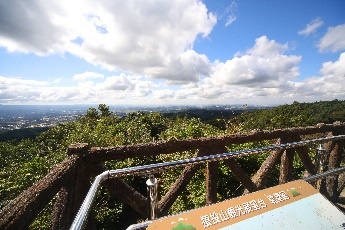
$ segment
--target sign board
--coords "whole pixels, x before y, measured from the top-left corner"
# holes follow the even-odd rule
[[[345,215],[324,197],[313,187],[308,183],[302,180],[299,180],[273,187],[226,201],[190,211],[185,212],[178,215],[159,219],[154,221],[148,226],[147,230],[199,230],[203,229],[210,230],[218,229],[222,230],[247,229],[345,229]]]

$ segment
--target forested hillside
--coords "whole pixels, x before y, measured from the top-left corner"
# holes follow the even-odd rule
[[[110,111],[108,106],[102,104],[97,108],[91,108],[76,121],[59,125],[42,133],[34,139],[30,140],[0,142],[0,209],[6,205],[21,192],[34,183],[65,158],[68,145],[76,143],[88,143],[92,146],[115,146],[166,140],[170,138],[180,139],[222,135],[254,129],[269,129],[313,125],[320,123],[331,123],[335,121],[345,121],[345,101],[336,100],[327,102],[303,103],[294,102],[293,104],[280,106],[267,110],[248,111],[231,118],[219,117],[214,117],[213,122],[204,123],[200,118],[189,117],[180,115],[168,118],[161,114],[155,113],[133,112],[122,118],[118,117]],[[110,197],[108,193],[101,190],[96,202],[103,204],[95,207],[97,221],[96,226],[101,229],[110,229],[114,226],[119,226],[118,229],[122,229],[127,221],[140,219],[124,205]],[[202,168],[187,189],[173,207],[171,212],[176,212],[197,207],[204,205],[204,195],[205,191],[203,170]],[[184,152],[179,155],[167,156],[158,156],[154,158],[130,159],[123,161],[110,162],[107,166],[114,169],[187,158],[193,156],[193,152]],[[219,200],[239,195],[243,193],[237,181],[228,168],[220,166],[219,179],[223,186],[219,191]],[[250,171],[255,172],[265,158],[260,157],[240,158],[239,163]],[[50,208],[48,207],[32,225],[30,229],[49,229],[49,218]],[[161,175],[166,183],[160,189],[165,190],[169,187],[169,183],[175,180],[180,171],[174,171]],[[146,193],[145,183],[139,178],[128,179],[128,183]],[[250,143],[245,146],[238,146],[235,148],[250,148],[263,146],[270,143]]]
[[[36,128],[28,128],[11,130],[1,131],[0,134],[0,142],[2,142],[14,140],[18,140],[18,141],[26,139],[34,139],[38,136],[43,132],[48,130],[50,128],[48,127],[38,127]]]
[[[290,127],[314,125],[318,123],[323,123],[330,124],[336,121],[345,122],[345,100],[334,100],[332,101],[323,101],[311,103],[301,103],[295,102],[290,105],[284,105],[275,107],[271,109],[261,110],[256,110],[245,112],[231,120],[231,122],[237,125],[241,125],[245,130],[258,129],[265,129],[286,128]]]

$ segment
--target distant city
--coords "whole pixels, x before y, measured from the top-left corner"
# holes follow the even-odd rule
[[[98,105],[0,105],[0,132],[4,131],[27,128],[34,128],[51,127],[63,123],[75,120],[80,116],[86,113],[87,110],[91,107],[98,108]],[[128,113],[137,111],[167,113],[176,113],[191,110],[248,110],[268,108],[268,106],[244,105],[218,105],[196,106],[134,106],[128,105],[114,106],[110,105],[109,108],[116,115],[120,117],[124,116]]]

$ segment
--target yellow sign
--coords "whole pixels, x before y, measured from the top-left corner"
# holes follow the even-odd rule
[[[156,220],[149,225],[147,230],[181,230],[208,229],[206,230],[220,229],[224,230],[229,229],[266,229],[287,228],[297,228],[301,229],[302,223],[308,221],[306,218],[313,218],[309,220],[312,221],[314,225],[318,226],[317,221],[323,221],[321,226],[329,226],[324,223],[331,218],[326,216],[325,221],[318,217],[320,210],[312,210],[313,204],[318,205],[322,204],[322,208],[331,204],[335,218],[332,217],[336,223],[330,226],[338,226],[334,229],[344,229],[341,224],[345,224],[345,216],[308,183],[302,180],[298,180],[292,182],[273,187],[243,196],[208,206],[176,215]],[[330,208],[328,206],[325,211],[325,217]],[[310,226],[312,223],[309,223],[305,226]],[[301,203],[296,201],[304,201]],[[313,217],[314,213],[317,216]],[[314,218],[319,220],[312,220]]]

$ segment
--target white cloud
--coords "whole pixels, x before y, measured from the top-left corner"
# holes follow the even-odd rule
[[[284,53],[288,48],[288,44],[282,44],[278,43],[274,40],[270,40],[266,37],[268,36],[263,36],[256,39],[253,48],[247,50],[247,54],[249,54],[253,56],[262,57],[270,57],[275,55]]]
[[[121,0],[107,1],[76,0],[71,2],[67,0],[55,1],[30,1],[12,0],[11,2],[5,1],[0,1],[0,47],[4,47],[10,52],[22,52],[27,53],[31,52],[37,55],[61,54],[68,52],[96,65],[112,71],[122,71],[139,74],[146,74],[158,69],[159,74],[154,74],[154,78],[163,78],[174,81],[176,80],[176,75],[171,75],[171,67],[183,61],[183,55],[191,49],[198,36],[207,37],[213,28],[217,20],[213,14],[207,11],[206,7],[200,0],[180,0],[172,1],[168,0],[150,1]],[[195,76],[199,74],[200,68],[189,67],[187,61],[181,64],[186,73],[181,73],[181,78],[189,74],[193,75],[190,80],[195,81]]]
[[[53,86],[46,82],[31,80],[26,80],[4,77],[0,76],[0,102],[23,103],[39,103],[43,104],[50,103],[98,103],[101,101],[110,104],[115,103],[119,100],[126,99],[133,102],[143,97],[148,97],[157,86],[154,82],[146,80],[139,76],[121,74],[117,76],[106,77],[102,82],[94,82],[93,79],[89,80],[83,79],[73,86],[63,87]]]
[[[135,77],[124,75],[126,74],[121,74],[118,76],[107,77],[104,82],[97,84],[98,91],[99,90],[119,91],[130,91],[134,89],[135,87],[136,82],[137,82]]]
[[[293,55],[288,56],[281,54],[288,48],[288,44],[280,44],[272,40],[268,40],[266,36],[263,36],[255,40],[255,45],[247,51],[245,55],[238,57],[236,57],[223,63],[219,63],[215,66],[215,70],[211,78],[218,84],[234,85],[256,87],[254,88],[264,87],[269,88],[278,87],[288,80],[293,80],[299,76],[298,68],[297,64],[301,61],[301,57]]]
[[[234,22],[236,21],[237,17],[234,15],[230,15],[228,18],[228,19],[225,25],[226,27],[230,25]]]
[[[301,81],[295,81],[299,74],[297,64],[301,61],[301,57],[292,55],[288,56],[283,54],[283,51],[289,48],[276,42],[265,40],[268,38],[262,37],[256,40],[256,44],[243,55],[229,60],[224,63],[217,63],[215,67],[215,72],[210,78],[206,78],[190,91],[198,92],[199,100],[216,101],[219,103],[258,103],[262,104],[264,101],[269,104],[275,104],[290,103],[297,101],[313,102],[317,100],[332,100],[336,98],[341,100],[345,100],[345,95],[344,91],[345,85],[345,52],[340,55],[338,61],[333,61],[325,62],[320,69],[321,76],[316,76],[307,78]],[[265,48],[261,47],[262,44]]]
[[[335,52],[340,51],[345,49],[345,24],[344,24],[333,27],[329,27],[326,34],[321,38],[319,44],[318,43],[318,48],[320,52],[329,51]]]
[[[289,55],[283,55],[289,48],[288,44],[282,44],[273,40],[269,40],[265,35],[255,40],[255,44],[242,55],[237,56],[225,62],[217,62],[213,63],[213,68],[210,75],[200,79],[199,81],[181,86],[181,88],[174,90],[160,90],[153,93],[154,98],[171,102],[178,101],[182,101],[182,103],[226,103],[230,104],[247,103],[260,103],[269,101],[269,104],[280,104],[286,101],[294,101],[301,95],[296,90],[296,84],[294,81],[299,75],[298,68],[298,64],[301,60],[301,56]]]
[[[197,53],[193,50],[188,50],[180,55],[180,56],[173,60],[166,66],[159,68],[150,69],[146,73],[156,79],[167,79],[169,84],[184,84],[190,82],[195,82],[199,81],[199,76],[208,76],[210,72],[210,64],[209,60],[206,55],[202,55]]]
[[[104,75],[102,74],[91,72],[86,72],[79,74],[75,74],[72,78],[74,79],[72,80],[83,81],[84,81],[88,79],[94,79],[99,78],[103,79],[104,77]]]
[[[25,102],[31,100],[33,100],[38,97],[40,93],[36,88],[43,88],[48,86],[49,84],[46,82],[39,81],[33,80],[25,80],[17,78],[11,78],[0,76],[0,102],[2,101],[13,102],[11,101],[18,102]]]
[[[153,93],[153,97],[156,99],[161,100],[165,100],[174,99],[175,93],[174,91],[169,89],[164,89],[166,90],[155,90]]]
[[[318,28],[319,28],[325,23],[320,19],[322,18],[317,18],[313,20],[309,23],[307,25],[303,30],[298,31],[299,36],[300,35],[309,36],[311,34],[316,32]]]
[[[0,101],[26,102],[93,103],[103,103],[112,104],[124,100],[128,102],[171,103],[253,103],[267,101],[272,104],[288,101],[321,98],[340,99],[344,98],[345,53],[340,55],[339,60],[332,62],[325,62],[320,70],[322,76],[309,78],[296,83],[299,73],[298,65],[301,61],[301,56],[287,54],[291,44],[278,42],[263,36],[256,39],[252,48],[237,53],[235,57],[224,62],[216,61],[212,64],[206,55],[197,53],[193,48],[194,42],[209,35],[217,21],[216,17],[207,11],[206,7],[200,0],[164,0],[150,1],[121,0],[105,1],[78,0],[42,1],[0,0],[0,46],[11,52],[33,53],[37,55],[45,55],[70,53],[83,59],[96,66],[113,71],[124,72],[118,75],[108,76],[93,72],[78,73],[71,77],[73,86],[65,87],[57,87],[57,82],[37,81],[6,77],[0,77]],[[330,28],[317,46],[320,51],[339,51],[345,49],[345,24]],[[236,19],[237,3],[232,1],[224,16],[225,27],[231,25]],[[307,25],[299,34],[307,36],[314,32],[323,25],[323,21],[318,18]],[[157,85],[159,79],[162,84]]]
[[[345,53],[342,53],[337,61],[333,62],[324,62],[320,71],[322,75],[321,77],[312,77],[300,82],[296,88],[296,92],[302,95],[309,97],[316,97],[321,98],[324,100],[332,100],[336,98],[339,99],[345,99],[345,95],[344,91],[345,85]]]
[[[67,6],[54,1],[25,1],[15,0],[13,1],[0,1],[0,27],[1,31],[0,38],[0,46],[4,47],[11,52],[23,52],[25,53],[32,52],[38,55],[46,55],[54,53],[61,53],[66,51],[65,48],[66,43],[68,43],[70,39],[76,36],[73,31],[77,31],[78,28],[76,24],[81,22],[81,20],[74,20],[74,22],[69,22],[72,15],[66,13]],[[75,8],[75,6],[70,5],[69,8]],[[82,28],[83,24],[78,25]]]
[[[231,24],[237,20],[237,18],[236,14],[238,6],[237,2],[233,1],[233,3],[232,1],[229,7],[227,7],[226,12],[228,14],[227,16],[227,20],[225,24],[226,27],[231,25]]]
[[[12,78],[0,76],[0,89],[4,89],[6,87],[14,87],[17,85],[22,85],[30,87],[33,86],[46,86],[50,83],[47,82],[34,80],[28,80],[17,78],[10,77]]]
[[[327,62],[323,63],[322,69],[319,71],[325,76],[329,76],[336,77],[338,81],[339,80],[345,80],[345,53],[341,53],[339,58],[337,61],[333,62]],[[334,80],[336,80],[335,78]]]

